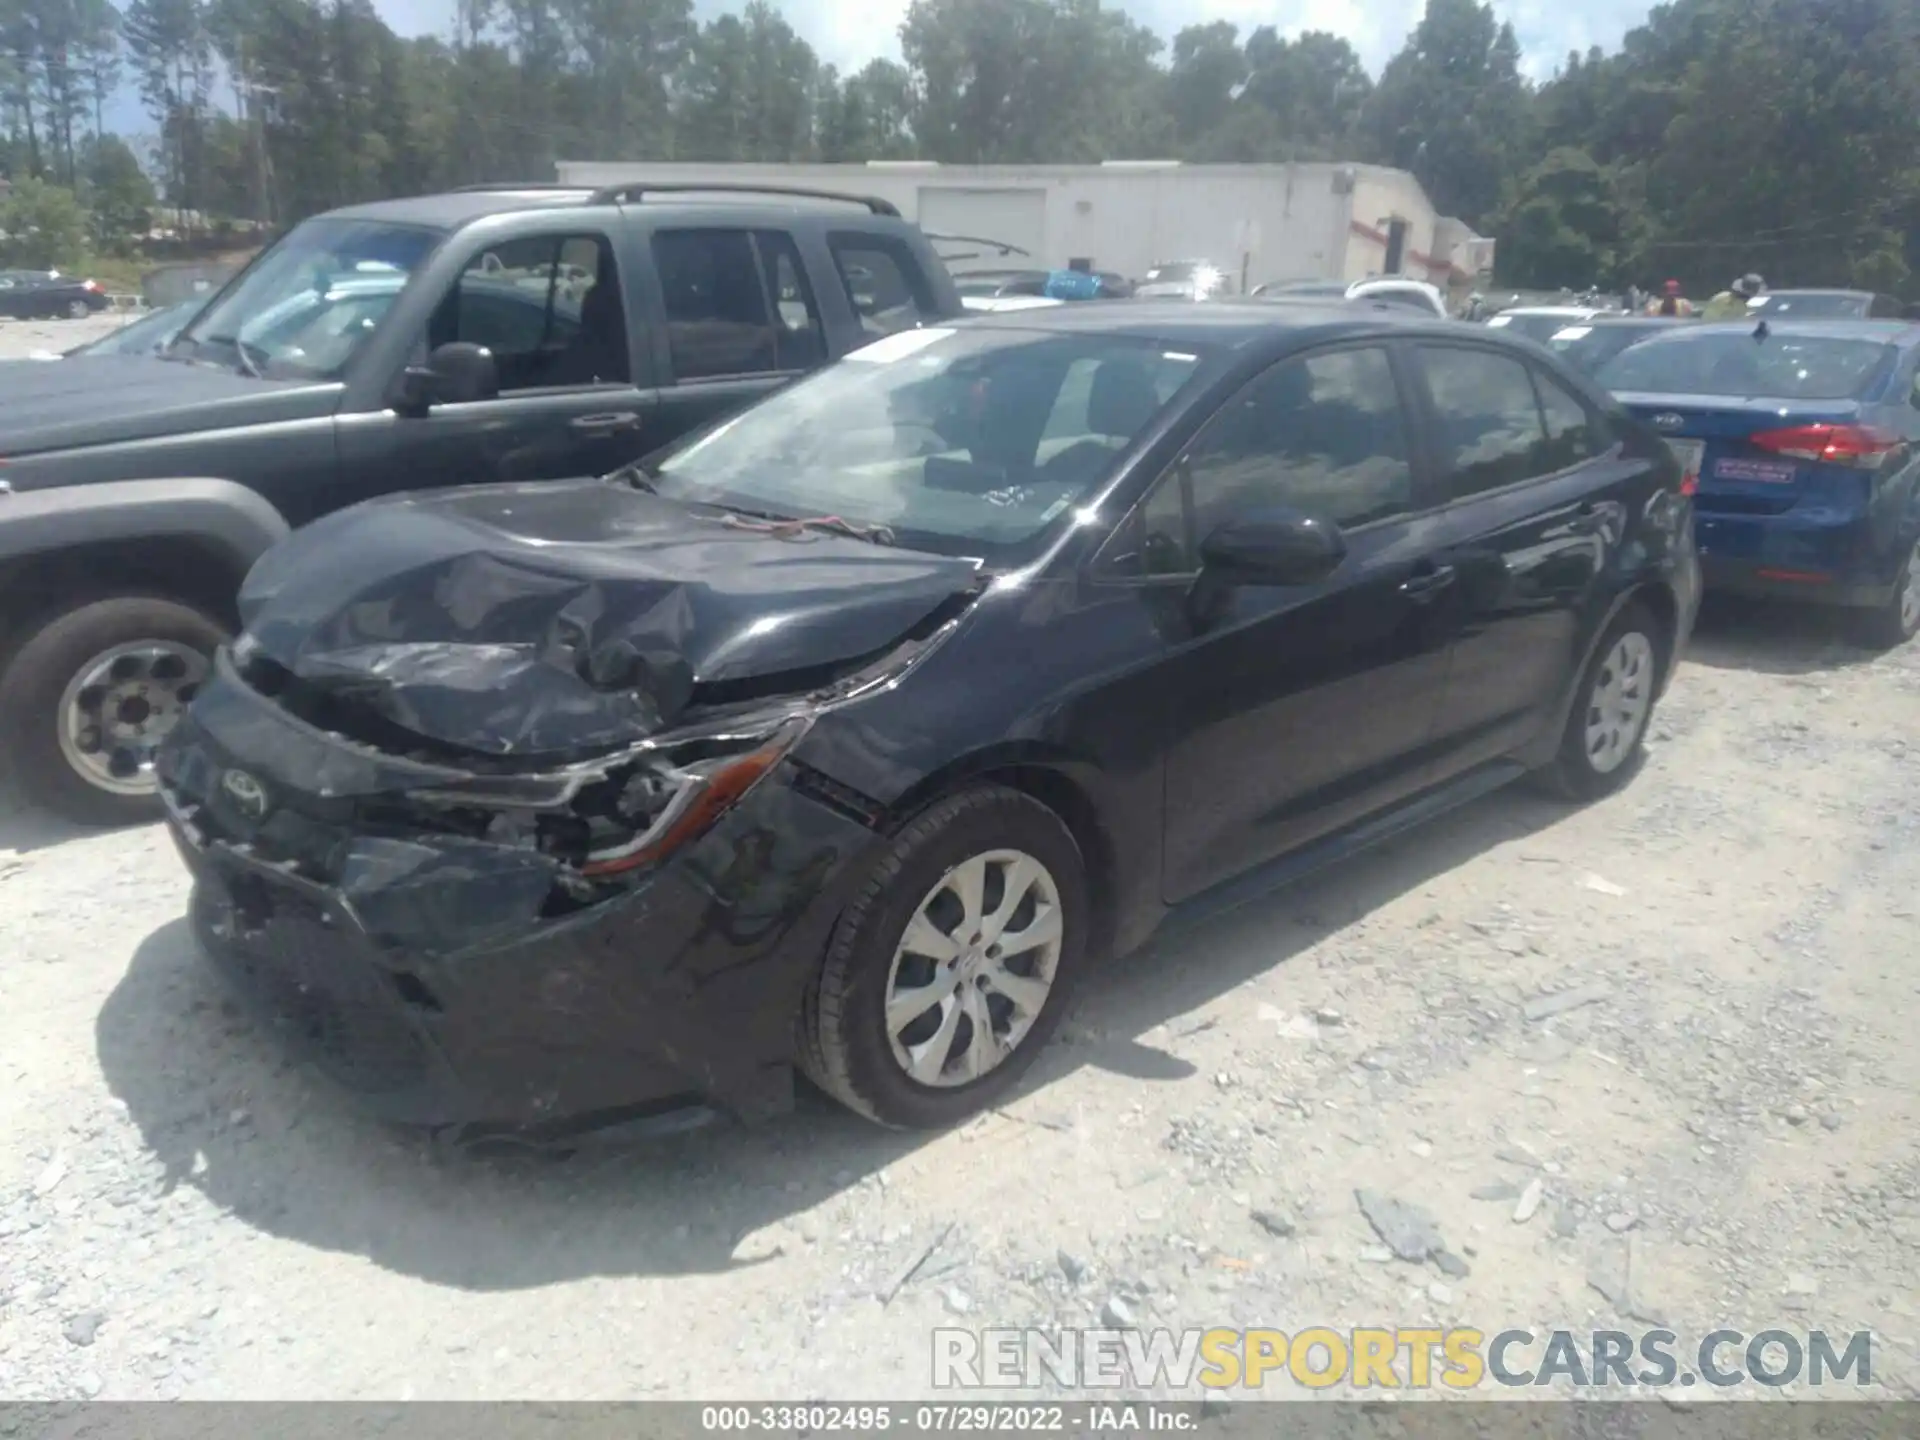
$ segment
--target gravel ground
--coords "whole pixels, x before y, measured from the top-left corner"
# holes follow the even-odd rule
[[[1879,1393],[1920,1395],[1920,1049],[1911,1042],[1920,940],[1920,646],[1877,658],[1841,645],[1820,616],[1715,607],[1656,722],[1649,764],[1625,793],[1583,811],[1507,792],[1096,977],[1029,1087],[1001,1111],[940,1137],[882,1134],[808,1095],[789,1120],[561,1160],[448,1158],[360,1118],[238,1013],[203,970],[181,921],[186,880],[160,829],[77,836],[12,807],[0,819],[0,1396],[15,1398],[901,1398],[928,1394],[934,1326],[1141,1324],[1576,1326],[1872,1329]],[[1395,1200],[1439,1232],[1396,1259]]]
[[[140,315],[139,311],[109,311],[80,320],[58,319],[26,321],[0,318],[0,359],[24,358],[39,350],[59,353],[110,332]]]

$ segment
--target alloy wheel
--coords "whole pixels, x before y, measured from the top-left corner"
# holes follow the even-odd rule
[[[1606,775],[1618,769],[1632,753],[1650,714],[1655,677],[1654,649],[1648,637],[1632,629],[1620,635],[1597,669],[1587,703],[1584,739],[1588,763],[1597,774]]]
[[[896,947],[885,992],[885,1028],[894,1060],[911,1080],[930,1087],[947,1088],[972,1083],[1001,1065],[1028,1036],[1051,995],[1062,949],[1062,907],[1058,884],[1044,864],[1022,850],[998,849],[977,854],[949,870],[922,898]]]
[[[60,750],[70,766],[96,788],[118,796],[150,795],[156,786],[152,762],[160,744],[172,730],[208,672],[208,658],[188,646],[166,641],[141,641],[117,646],[92,658],[78,670],[66,688],[58,712]]]

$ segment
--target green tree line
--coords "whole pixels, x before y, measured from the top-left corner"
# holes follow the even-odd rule
[[[365,0],[125,0],[0,0],[0,164],[15,181],[11,235],[80,234],[97,246],[125,243],[163,202],[187,225],[221,216],[277,226],[340,203],[478,181],[551,181],[558,158],[744,161],[1080,162],[1132,157],[1232,163],[1345,158],[1412,170],[1440,208],[1497,237],[1504,283],[1547,287],[1683,281],[1698,290],[1757,269],[1776,284],[1854,284],[1915,293],[1920,280],[1920,8],[1910,0],[1680,0],[1656,7],[1615,53],[1571,54],[1547,83],[1527,80],[1512,27],[1477,0],[1436,0],[1376,79],[1344,38],[1215,23],[1184,28],[1167,42],[1101,0],[914,0],[900,28],[901,61],[877,60],[848,75],[823,62],[767,0],[698,24],[689,0],[461,0],[447,38],[400,39]],[[143,168],[102,119],[122,83],[136,86],[159,143]]]

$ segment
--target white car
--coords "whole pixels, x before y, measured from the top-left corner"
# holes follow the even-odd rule
[[[965,309],[971,313],[997,313],[1055,306],[1066,303],[1056,298],[1030,295],[1010,295],[992,296],[964,295],[960,298]]]
[[[1440,289],[1429,283],[1401,278],[1382,278],[1357,282],[1350,286],[1345,293],[1347,300],[1371,300],[1413,310],[1439,318],[1450,318],[1445,299]]]

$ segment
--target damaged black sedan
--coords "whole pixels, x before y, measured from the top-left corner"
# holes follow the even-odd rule
[[[795,1067],[854,1109],[891,1126],[943,1125],[993,1101],[1035,1058],[1087,966],[1531,771],[1583,799],[1624,784],[1691,624],[1699,589],[1680,469],[1662,442],[1548,357],[1491,335],[1390,313],[1147,305],[1034,311],[891,336],[649,463],[600,479],[447,491],[368,503],[300,530],[256,566],[240,599],[245,633],[220,657],[159,763],[171,829],[194,875],[193,920],[204,949],[336,1077],[389,1119],[551,1133],[636,1119],[665,1125],[721,1111],[755,1119],[790,1105]]]

